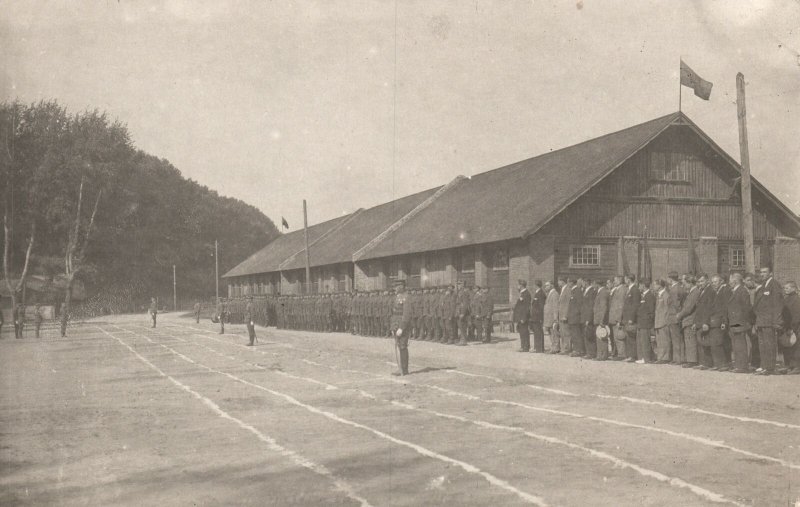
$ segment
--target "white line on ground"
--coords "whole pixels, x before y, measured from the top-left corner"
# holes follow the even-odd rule
[[[432,458],[457,466],[467,472],[481,476],[491,484],[517,496],[526,502],[543,507],[547,506],[546,502],[540,497],[521,490],[513,486],[508,482],[480,469],[472,464],[441,454],[414,443],[394,437],[371,427],[339,416],[333,413],[302,402],[289,395],[248,381],[226,372],[212,368],[190,358],[166,345],[160,344],[143,335],[139,335],[147,340],[168,350],[185,361],[209,371],[229,378],[235,381],[263,391],[282,399],[291,404],[345,425],[361,429],[401,446],[409,448],[424,456]]]
[[[456,415],[423,408],[393,400],[382,399],[361,389],[341,387],[347,392],[353,392],[362,397],[372,400],[391,404],[408,410],[421,412],[439,417],[476,425],[483,428],[518,433],[530,438],[547,443],[565,446],[572,449],[587,453],[595,458],[611,462],[617,467],[630,469],[642,476],[652,478],[678,488],[686,489],[707,501],[718,503],[727,503],[743,507],[745,505],[679,478],[667,475],[632,463],[605,452],[583,446],[561,439],[531,432],[520,427],[495,424],[487,421],[471,419]],[[260,366],[244,359],[226,355],[202,344],[196,344],[218,355],[237,361],[241,361],[252,366]],[[330,365],[330,369],[360,373],[369,373],[356,370],[345,370]],[[295,377],[300,379],[315,383],[324,383],[309,377]],[[454,392],[438,386],[426,386],[449,393]],[[466,397],[479,401],[485,401],[478,397],[461,393]],[[304,360],[307,364],[329,367],[320,363]],[[188,341],[178,338],[181,342]]]
[[[408,382],[412,385],[436,390],[447,394],[485,403],[513,405],[523,409],[556,415],[581,419],[660,433],[706,445],[712,447],[724,449],[741,455],[774,463],[795,470],[800,470],[800,465],[777,458],[747,451],[727,444],[723,441],[710,439],[686,433],[605,418],[548,408],[500,399],[486,399],[434,385],[414,382]],[[389,365],[394,363],[385,362]],[[483,375],[472,374],[478,376]]]
[[[334,475],[323,465],[315,463],[295,452],[280,445],[272,438],[250,425],[224,411],[215,403],[164,372],[126,343],[117,337],[98,327],[105,334],[125,347],[140,360],[145,364],[178,387],[201,401],[214,412],[221,417],[235,423],[240,427],[255,435],[258,439],[267,444],[268,448],[290,459],[296,464],[310,470],[331,480],[337,489],[353,500],[365,507],[370,506],[369,502],[357,494],[349,484]]]
[[[616,400],[661,407],[673,410],[679,410],[744,422],[768,425],[789,429],[800,430],[800,425],[765,419],[745,416],[741,416],[720,412],[712,411],[686,405],[646,400],[638,398],[626,396],[610,395],[599,393],[590,393],[586,394],[570,392],[546,387],[533,384],[525,384],[530,388],[560,395],[574,397],[585,396]],[[506,381],[497,377],[467,372],[460,370],[446,370],[448,373],[469,376],[486,378],[498,383],[502,383]],[[291,344],[282,344],[288,348],[296,348]],[[395,366],[395,364],[390,362],[385,362],[390,365]]]

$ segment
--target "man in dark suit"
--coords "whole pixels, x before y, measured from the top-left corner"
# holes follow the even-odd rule
[[[797,283],[792,280],[784,284],[784,305],[783,314],[784,332],[788,334],[794,332],[797,337],[800,338],[800,298],[797,293],[798,288]],[[788,370],[787,373],[795,375],[800,375],[800,342],[793,345],[780,347],[784,360],[784,364]]]
[[[761,286],[756,290],[753,307],[755,315],[755,329],[758,336],[761,367],[755,372],[759,375],[769,375],[774,373],[777,359],[777,332],[782,326],[783,296],[780,284],[774,278],[770,267],[762,267],[760,270]]]
[[[696,309],[700,294],[700,289],[696,284],[697,280],[693,275],[689,274],[683,276],[683,285],[686,295],[683,301],[681,310],[677,315],[677,320],[681,323],[684,343],[683,347],[684,353],[684,363],[681,365],[686,368],[694,367],[698,365],[699,349],[697,338],[697,331],[694,326]]]
[[[637,360],[637,328],[636,324],[637,318],[638,308],[641,298],[641,294],[637,285],[635,275],[625,275],[626,292],[625,299],[623,306],[621,324],[626,335],[625,345],[626,359],[627,362],[633,362]]]
[[[513,318],[520,336],[520,347],[519,352],[529,352],[530,348],[529,328],[531,296],[527,288],[527,281],[520,279],[518,282],[519,295],[513,309]]]
[[[597,279],[594,283],[594,288],[596,292],[593,308],[593,317],[595,337],[597,328],[607,326],[609,322],[609,301],[610,295],[609,288],[604,284],[601,285]],[[609,355],[609,341],[614,341],[610,333],[604,340],[596,339],[597,350],[595,359],[601,361],[608,359]]]
[[[715,364],[714,370],[721,371],[730,371],[731,354],[730,337],[728,331],[728,306],[731,295],[731,290],[720,275],[714,275],[712,278],[712,286],[714,287],[716,294],[714,302],[714,308],[711,321],[712,325],[711,333],[720,333],[720,339],[722,343],[723,356],[722,361],[719,365]],[[717,321],[719,321],[719,325],[717,328]]]
[[[643,364],[652,362],[651,356],[652,348],[650,341],[650,337],[653,332],[655,323],[655,317],[656,297],[651,288],[651,280],[644,278],[639,281],[639,288],[641,294],[639,304],[637,308],[636,321],[637,333],[636,338],[638,358],[637,363]]]
[[[747,342],[747,334],[752,327],[753,323],[751,319],[752,309],[749,293],[743,284],[743,276],[739,273],[732,273],[729,278],[731,290],[729,302],[727,306],[727,317],[732,346],[735,373],[749,373],[749,354]]]
[[[571,289],[567,315],[567,321],[570,334],[572,351],[570,357],[581,357],[585,355],[586,351],[583,336],[583,322],[581,319],[581,314],[582,300],[584,288],[582,279],[579,279],[576,284],[571,278],[570,283],[573,284]]]
[[[592,280],[587,277],[584,281],[584,288],[582,297],[580,314],[583,327],[583,336],[585,353],[584,358],[589,359],[595,359],[597,355],[596,332],[594,321],[594,305],[597,289],[592,284]]]
[[[544,353],[544,307],[547,296],[542,288],[542,281],[538,279],[534,283],[534,290],[531,296],[530,327],[533,334],[533,353]]]
[[[701,274],[698,278],[698,285],[700,292],[696,308],[694,327],[698,334],[698,339],[702,352],[698,369],[705,369],[722,366],[725,361],[724,350],[722,344],[722,333],[720,329],[723,322],[718,308],[715,304],[717,295],[716,288],[711,286],[707,275]]]
[[[469,289],[465,287],[463,281],[459,281],[456,296],[456,314],[459,338],[457,345],[466,347],[471,315],[470,311],[471,307],[471,295]]]

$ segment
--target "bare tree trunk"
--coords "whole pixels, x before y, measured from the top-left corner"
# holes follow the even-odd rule
[[[17,294],[22,290],[24,290],[31,258],[31,253],[35,242],[36,226],[35,220],[31,224],[31,232],[28,243],[23,270],[16,285],[12,285],[10,268],[11,250],[11,228],[8,222],[8,201],[6,200],[4,212],[4,245],[3,270],[7,288],[8,288],[12,302],[12,308],[16,307],[17,303]]]
[[[74,282],[77,275],[83,267],[83,262],[95,220],[99,204],[102,194],[102,190],[99,191],[95,200],[90,218],[83,237],[80,237],[81,214],[85,177],[82,176],[80,185],[74,229],[69,238],[65,254],[65,267],[66,283],[64,306],[64,311],[68,314],[71,310],[71,304]]]

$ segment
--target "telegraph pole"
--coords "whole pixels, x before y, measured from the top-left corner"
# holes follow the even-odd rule
[[[305,272],[306,290],[303,292],[310,293],[310,266],[309,243],[308,235],[307,214],[307,208],[306,201],[304,198],[303,203],[304,231],[305,239],[305,257],[306,263]]]
[[[749,154],[746,120],[745,91],[744,77],[741,72],[736,75],[737,93],[737,115],[738,119],[741,169],[741,185],[742,219],[744,246],[745,264],[746,272],[753,273],[755,269],[752,208]]]
[[[215,282],[216,286],[215,293],[216,298],[215,302],[219,300],[219,266],[218,257],[219,259],[218,252],[218,242],[219,241],[215,240],[215,255],[214,253],[215,261]]]

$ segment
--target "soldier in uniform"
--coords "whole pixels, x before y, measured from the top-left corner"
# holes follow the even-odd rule
[[[200,321],[201,305],[199,301],[196,301],[194,305],[194,312],[196,319],[196,323],[198,323],[198,325]]]
[[[245,322],[247,327],[249,337],[249,341],[248,346],[253,346],[256,338],[254,323],[255,316],[254,312],[253,295],[248,295],[244,315]]]
[[[461,346],[466,346],[468,337],[470,318],[471,295],[469,290],[464,285],[463,281],[459,281],[457,291],[455,295],[455,316],[457,320],[459,340],[456,344],[454,336],[453,343]]]
[[[483,295],[480,286],[476,286],[471,300],[470,311],[472,322],[472,327],[475,333],[475,339],[479,342],[483,342],[482,334],[483,328],[483,320],[484,316],[483,309]]]
[[[25,308],[22,303],[18,303],[16,307],[13,309],[13,313],[12,317],[14,321],[15,331],[15,339],[23,339],[23,333],[25,317]]]
[[[156,300],[155,298],[151,298],[151,303],[149,309],[149,313],[151,317],[152,321],[152,328],[156,328],[157,313],[158,313]]]
[[[423,290],[422,301],[422,316],[423,338],[427,341],[432,341],[433,339],[432,313],[432,297],[430,288],[426,288]]]
[[[493,317],[494,305],[489,286],[482,289],[482,306],[484,314],[483,324],[484,328],[483,330],[484,334],[483,343],[491,343],[493,328]]]
[[[408,335],[410,331],[411,319],[410,312],[405,291],[405,281],[401,279],[395,281],[395,294],[393,298],[392,311],[390,326],[391,333],[395,340],[396,349],[399,351],[399,371],[394,373],[395,376],[408,375],[409,369]]]
[[[67,324],[69,319],[69,317],[66,306],[66,302],[62,302],[60,308],[60,329],[62,338],[66,337]]]
[[[216,311],[217,317],[219,320],[220,326],[220,330],[219,334],[224,334],[224,328],[226,308],[225,302],[222,298],[218,298],[217,306]]]
[[[35,338],[40,338],[40,330],[43,320],[43,316],[42,316],[40,304],[37,302],[34,307],[34,316],[35,334]]]
[[[435,326],[434,337],[434,341],[441,343],[443,343],[445,334],[443,304],[445,297],[445,291],[443,287],[439,287],[434,294],[433,305],[433,315]]]

